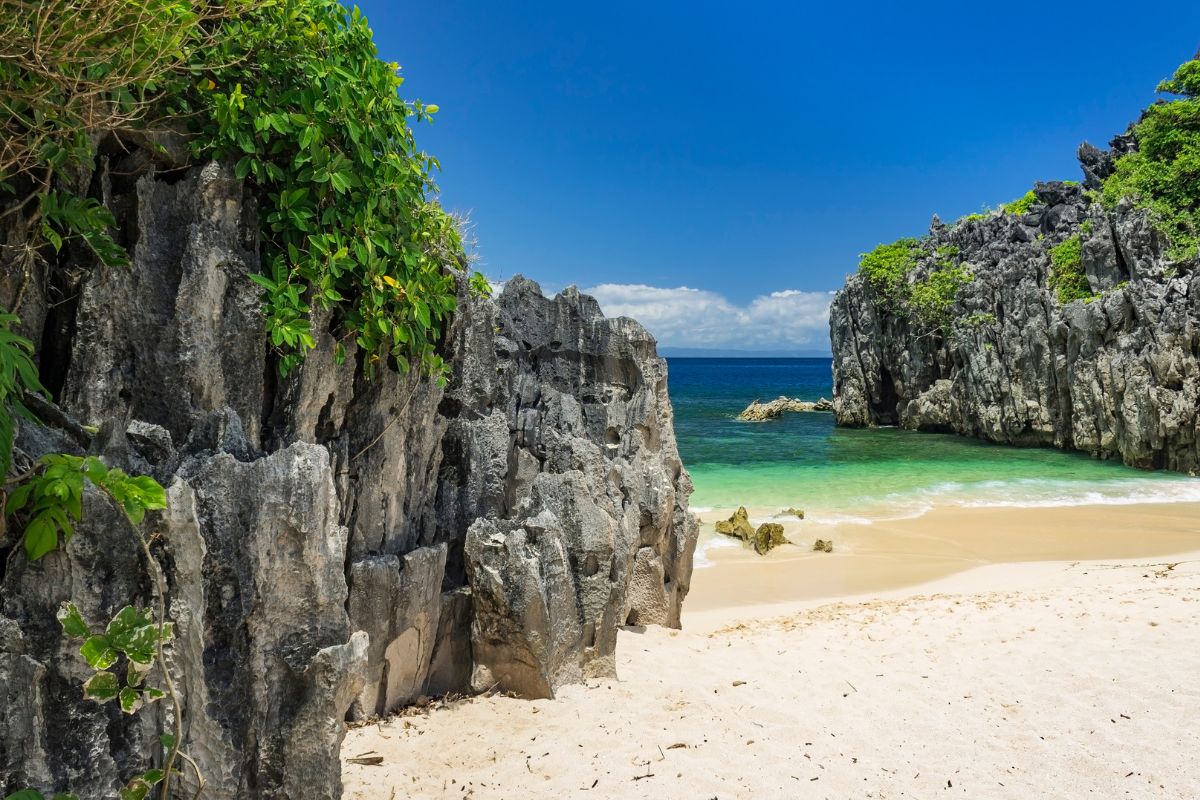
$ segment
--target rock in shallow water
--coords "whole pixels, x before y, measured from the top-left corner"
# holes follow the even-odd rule
[[[790,543],[784,534],[784,529],[782,525],[777,523],[763,523],[754,533],[751,542],[755,550],[759,555],[763,555],[778,546]]]
[[[833,402],[823,397],[816,401],[805,401],[781,396],[774,400],[765,403],[755,400],[739,414],[738,419],[745,421],[765,421],[777,418],[786,412],[796,412],[833,411]]]

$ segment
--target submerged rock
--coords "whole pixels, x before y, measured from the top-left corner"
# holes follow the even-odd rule
[[[799,519],[803,520],[805,517],[805,512],[801,509],[790,507],[779,512],[779,516],[794,516]]]
[[[833,402],[825,398],[821,398],[817,401],[804,401],[781,396],[774,400],[765,403],[755,400],[744,410],[739,414],[738,419],[745,421],[765,421],[777,418],[786,412],[833,411]]]
[[[833,544],[832,540],[817,539],[814,543],[812,550],[815,552],[822,552],[829,553],[833,551]]]

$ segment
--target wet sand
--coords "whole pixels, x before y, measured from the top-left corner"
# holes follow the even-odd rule
[[[685,617],[710,616],[709,612],[748,606],[787,606],[808,601],[869,595],[921,584],[987,564],[1056,560],[1115,559],[1164,556],[1200,549],[1200,503],[1169,503],[1035,508],[936,508],[919,517],[904,519],[874,518],[869,524],[841,521],[798,520],[775,515],[778,509],[749,509],[751,522],[780,521],[792,543],[762,557],[730,538],[713,532],[713,521],[730,517],[732,508],[700,513],[702,546],[715,538],[719,546],[706,548],[704,559],[712,565],[697,567],[684,608]],[[833,540],[833,553],[812,552],[815,539]]]

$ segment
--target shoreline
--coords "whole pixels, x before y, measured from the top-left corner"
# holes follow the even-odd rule
[[[1200,550],[1200,502],[1010,508],[942,506],[915,517],[830,521],[786,519],[777,515],[777,509],[748,509],[754,525],[766,520],[781,522],[793,544],[782,546],[761,557],[735,539],[713,532],[713,522],[730,516],[732,509],[707,510],[698,515],[702,523],[698,556],[708,564],[694,568],[690,592],[683,606],[683,626],[706,617],[735,615],[738,609],[797,608],[840,598],[869,597],[899,590],[910,591],[981,566],[1018,563],[1163,557]],[[811,552],[812,542],[817,538],[834,540],[833,553]]]

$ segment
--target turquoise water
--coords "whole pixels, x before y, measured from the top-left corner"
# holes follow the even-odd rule
[[[887,429],[857,430],[836,428],[829,413],[792,413],[772,422],[745,423],[735,417],[751,401],[784,395],[809,400],[832,396],[831,361],[826,359],[669,359],[669,384],[679,449],[696,487],[690,505],[696,510],[744,505],[752,508],[801,507],[813,518],[845,518],[861,514],[895,516],[919,515],[935,503],[968,506],[1039,506],[1200,500],[1200,480],[1171,473],[1149,473],[1083,455],[1047,449],[1005,447],[956,436]]]

